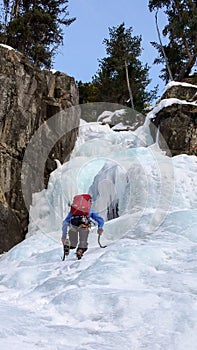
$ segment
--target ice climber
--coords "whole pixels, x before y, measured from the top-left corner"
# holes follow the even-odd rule
[[[81,195],[76,195],[73,200],[70,210],[63,222],[62,229],[62,237],[61,239],[64,246],[64,251],[65,255],[69,255],[69,250],[77,248],[76,253],[78,259],[81,259],[84,253],[88,248],[88,241],[89,229],[91,225],[91,219],[98,223],[98,228],[97,232],[100,236],[103,232],[104,219],[94,210],[91,208],[92,200],[91,196],[88,194],[83,194]],[[69,231],[67,230],[69,226]]]

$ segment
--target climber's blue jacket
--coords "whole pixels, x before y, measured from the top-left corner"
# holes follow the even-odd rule
[[[67,234],[68,225],[71,225],[71,220],[74,218],[76,218],[76,216],[73,216],[70,211],[64,220],[62,227],[62,238],[66,238]],[[95,210],[91,209],[88,215],[88,218],[90,218],[97,222],[98,224],[98,228],[102,228],[104,224],[104,220],[103,219]]]

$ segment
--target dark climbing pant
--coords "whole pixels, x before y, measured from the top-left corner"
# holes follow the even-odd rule
[[[87,243],[89,233],[89,229],[80,227],[76,227],[72,226],[69,231],[70,248],[73,249],[77,247],[77,249],[82,249],[83,253],[88,249],[88,241]],[[78,244],[78,248],[77,246]]]

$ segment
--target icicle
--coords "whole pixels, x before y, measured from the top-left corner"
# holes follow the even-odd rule
[[[160,129],[160,124],[157,129],[156,138],[156,143],[159,147],[159,143]]]

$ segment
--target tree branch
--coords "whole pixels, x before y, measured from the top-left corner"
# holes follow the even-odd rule
[[[171,70],[169,64],[168,59],[165,52],[164,47],[162,43],[161,37],[158,24],[158,10],[155,15],[156,28],[157,30],[159,41],[163,55],[163,56],[165,60],[168,72],[171,80],[173,80],[173,78]]]

